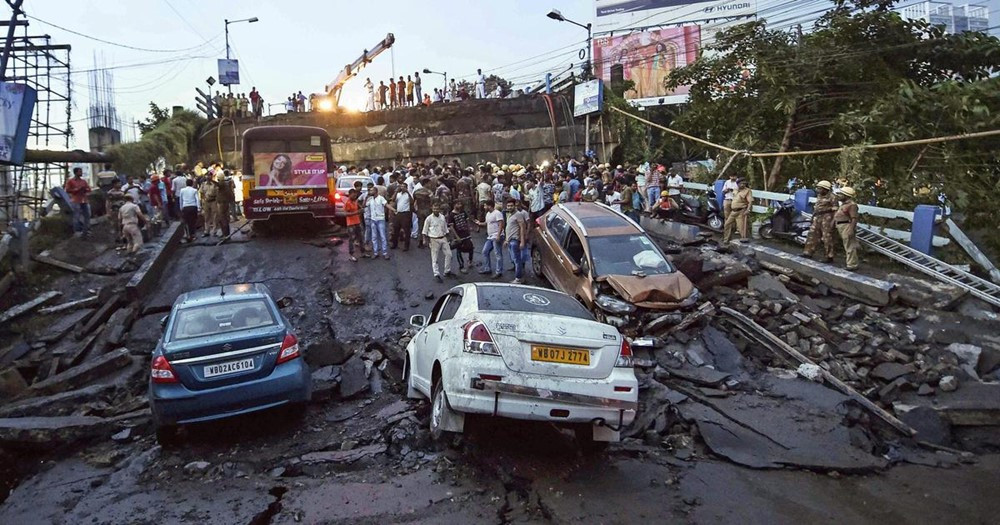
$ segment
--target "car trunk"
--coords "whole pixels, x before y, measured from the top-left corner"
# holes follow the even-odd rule
[[[592,321],[570,317],[500,313],[490,315],[491,319],[484,319],[507,367],[517,372],[557,377],[580,378],[607,378],[612,372],[620,351],[621,337],[614,328]],[[585,363],[582,359],[584,352],[589,363]]]
[[[168,343],[165,349],[165,355],[183,386],[193,390],[203,390],[257,379],[268,376],[273,370],[285,332],[283,327],[275,325],[234,334],[215,335]]]

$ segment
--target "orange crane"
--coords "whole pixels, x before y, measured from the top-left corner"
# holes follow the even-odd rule
[[[370,50],[364,50],[363,54],[352,63],[345,66],[335,79],[324,88],[326,92],[325,99],[328,103],[324,105],[322,101],[320,103],[320,109],[327,111],[337,111],[340,105],[340,100],[342,89],[346,82],[353,78],[379,55],[391,48],[395,41],[394,35],[390,32],[385,38],[378,43]]]

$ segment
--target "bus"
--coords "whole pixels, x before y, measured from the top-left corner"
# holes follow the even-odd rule
[[[242,158],[242,181],[244,213],[248,220],[259,221],[287,215],[309,215],[318,219],[332,219],[335,215],[335,208],[330,196],[335,193],[334,165],[329,134],[323,128],[304,126],[259,126],[246,130],[243,135]]]

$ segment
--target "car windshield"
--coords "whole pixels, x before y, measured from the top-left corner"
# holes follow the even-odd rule
[[[276,321],[264,299],[252,299],[243,301],[225,302],[213,304],[194,306],[178,310],[171,334],[171,340],[181,340],[214,335],[243,330],[275,325]]]
[[[478,306],[480,311],[508,311],[574,317],[582,319],[593,320],[593,316],[577,301],[566,295],[554,291],[513,286],[493,285],[480,285],[478,289]]]
[[[594,264],[595,276],[616,275],[650,275],[671,273],[675,270],[646,235],[617,235],[619,236],[595,237],[589,239],[590,254]]]
[[[342,177],[337,179],[336,186],[337,189],[349,189],[353,187],[355,182],[360,180],[363,184],[363,188],[366,188],[368,182],[371,182],[371,179],[366,177]]]

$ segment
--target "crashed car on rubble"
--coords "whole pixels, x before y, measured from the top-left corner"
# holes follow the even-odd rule
[[[638,383],[633,366],[631,344],[616,328],[596,321],[575,299],[557,291],[521,285],[479,283],[458,285],[439,298],[429,316],[415,315],[410,321],[418,330],[407,346],[404,374],[409,399],[429,398],[431,405],[430,431],[436,440],[451,432],[464,432],[467,414],[547,422],[575,430],[580,447],[598,450],[603,443],[620,440],[620,429],[634,421],[638,399]]]
[[[594,313],[598,319],[618,327],[632,326],[650,316],[690,306],[698,301],[700,294],[690,281],[670,263],[657,245],[636,222],[611,207],[596,203],[574,202],[555,206],[537,219],[533,232],[532,267],[536,276],[545,278],[557,289],[574,297]]]

